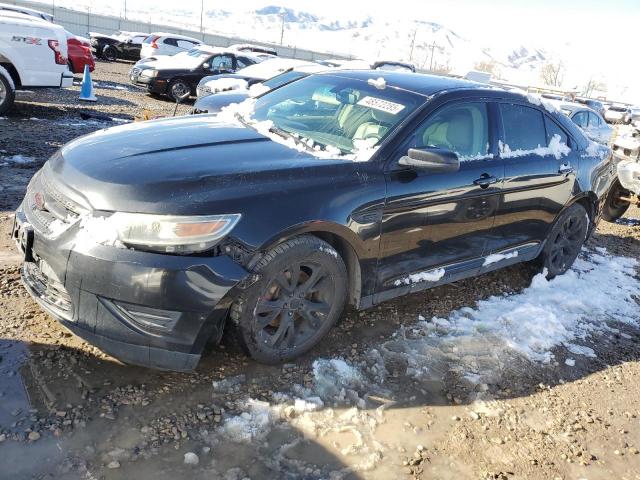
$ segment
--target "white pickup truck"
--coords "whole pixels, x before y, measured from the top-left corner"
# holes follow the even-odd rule
[[[6,112],[11,106],[15,98],[15,91],[21,89],[29,89],[45,87],[71,87],[73,80],[73,74],[67,69],[67,38],[63,27],[23,13],[1,10],[0,15],[0,114]]]

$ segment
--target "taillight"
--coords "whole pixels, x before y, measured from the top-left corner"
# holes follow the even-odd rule
[[[156,42],[160,37],[158,36],[154,36],[151,42],[151,47],[155,49],[159,48]]]
[[[65,65],[67,64],[67,60],[61,53],[58,40],[48,40],[48,45],[54,52],[55,62],[56,64]]]

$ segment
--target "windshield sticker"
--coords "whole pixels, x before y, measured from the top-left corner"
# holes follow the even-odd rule
[[[405,107],[404,105],[392,102],[382,99],[369,96],[365,96],[356,103],[359,105],[371,108],[395,115],[402,111]]]

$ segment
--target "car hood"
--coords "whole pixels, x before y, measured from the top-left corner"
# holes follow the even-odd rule
[[[199,98],[194,105],[194,109],[204,111],[211,113],[218,113],[222,108],[234,103],[239,103],[250,97],[248,90],[232,90],[230,91],[222,92]]]
[[[320,159],[273,141],[250,128],[222,123],[213,115],[198,115],[129,124],[98,131],[70,142],[51,158],[45,167],[45,175],[66,194],[75,200],[97,210],[157,213],[194,214],[213,200],[240,198],[263,190],[277,178],[278,189],[282,190],[283,180],[294,175],[309,175],[307,169],[346,161]]]

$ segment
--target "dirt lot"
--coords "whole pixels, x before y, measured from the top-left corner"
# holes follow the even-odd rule
[[[205,478],[241,479],[320,478],[556,479],[640,479],[640,280],[634,260],[640,258],[640,212],[633,208],[619,224],[600,224],[571,277],[544,283],[528,267],[518,266],[389,302],[368,311],[349,313],[318,348],[294,364],[275,367],[261,366],[246,358],[229,339],[209,349],[195,373],[187,374],[160,372],[123,365],[69,333],[37,306],[20,285],[17,255],[8,237],[14,209],[18,206],[30,177],[57,148],[74,137],[139,116],[172,114],[174,105],[148,96],[125,81],[129,63],[98,63],[94,79],[99,103],[86,105],[77,101],[79,88],[22,95],[17,108],[0,122],[0,478],[122,479]],[[483,328],[462,329],[465,317],[482,319]],[[564,294],[569,283],[576,296]],[[491,307],[499,310],[491,320]]]

